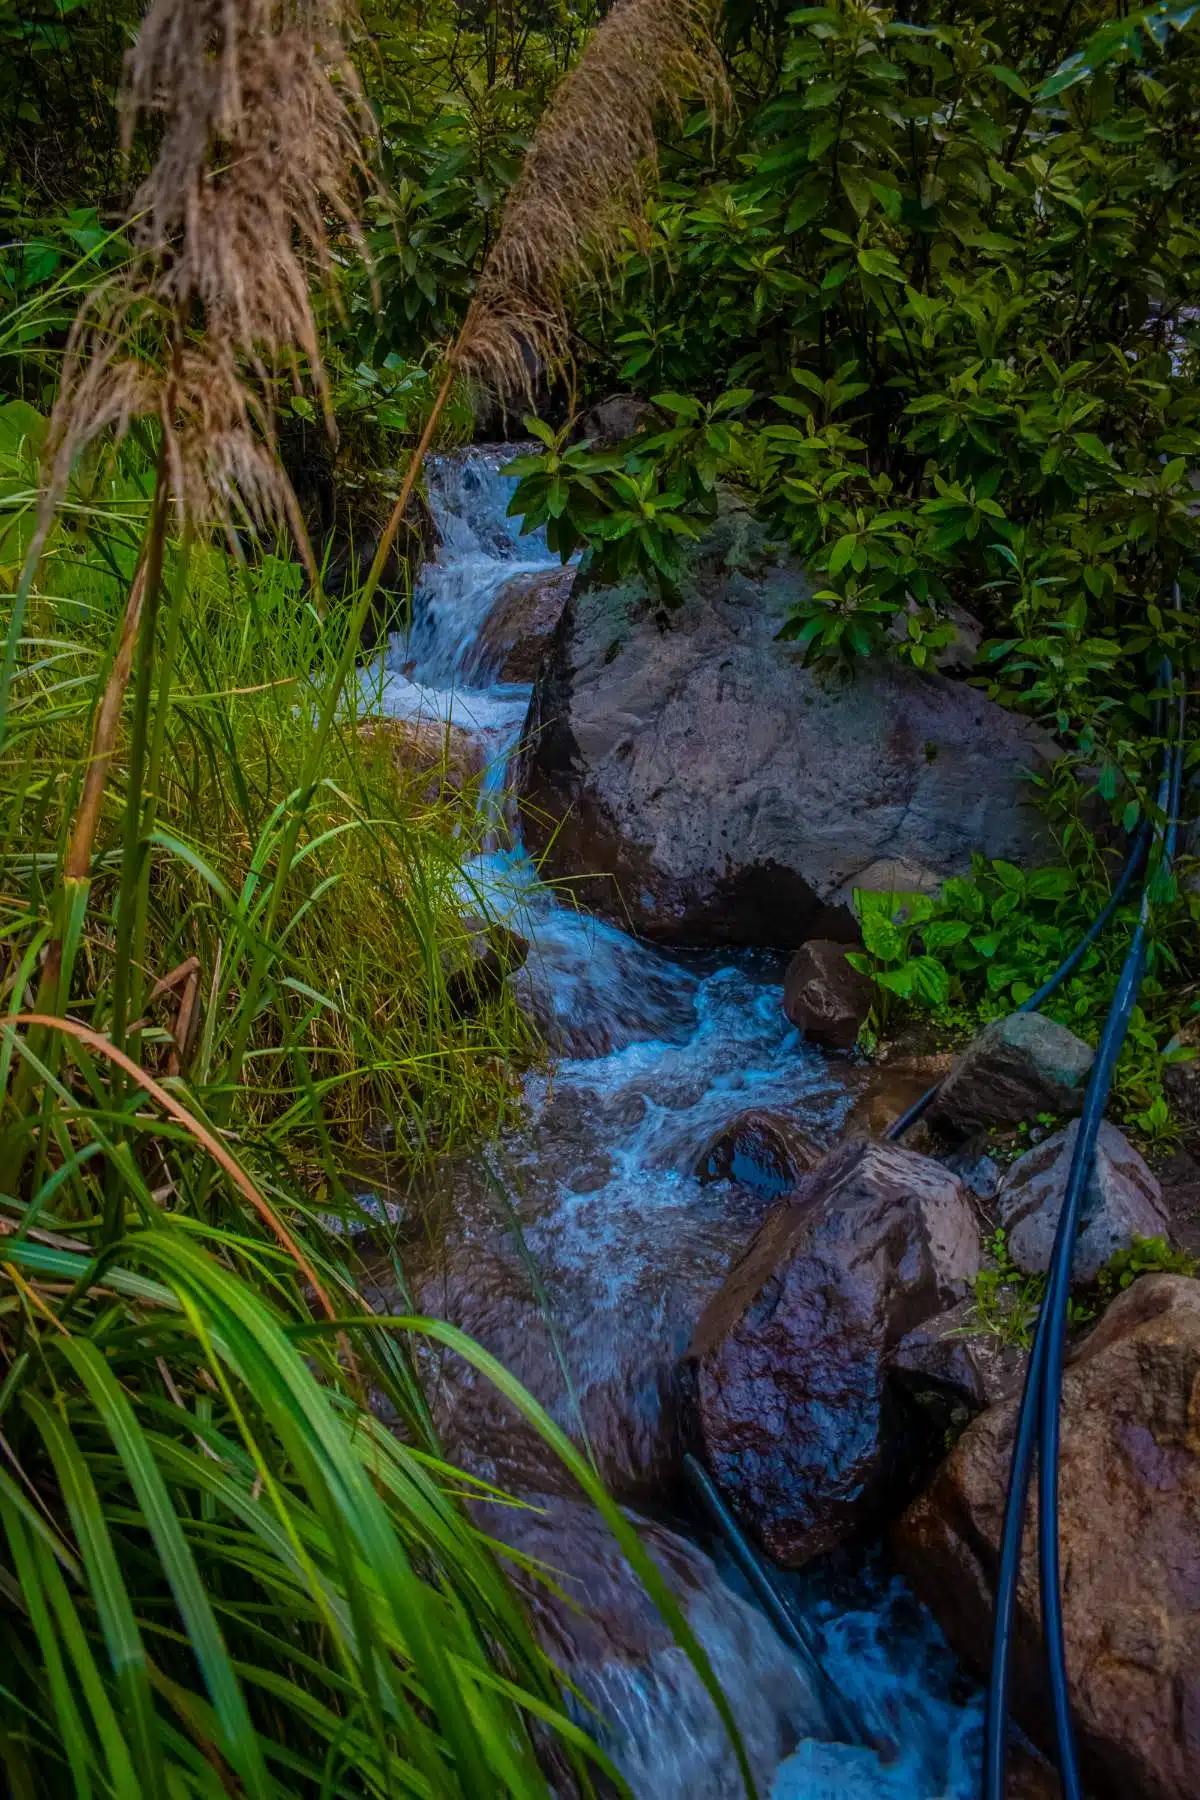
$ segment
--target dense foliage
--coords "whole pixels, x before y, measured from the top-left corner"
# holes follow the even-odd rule
[[[631,382],[666,408],[673,426],[643,447],[660,489],[708,490],[717,475],[739,484],[806,556],[817,592],[793,629],[813,656],[831,661],[888,650],[925,666],[946,642],[960,605],[988,627],[988,691],[1045,718],[1086,759],[1103,762],[1102,792],[1138,790],[1161,654],[1194,665],[1197,516],[1190,476],[1200,446],[1195,333],[1200,284],[1200,48],[1194,33],[1177,36],[1144,64],[1125,59],[1056,94],[1044,89],[1065,48],[1061,16],[1033,8],[987,16],[931,5],[909,15],[849,0],[794,12],[777,32],[756,34],[734,57],[741,123],[734,133],[694,120],[612,306],[597,316],[612,351],[593,379]],[[725,409],[720,433],[702,431],[718,398]],[[1178,621],[1169,612],[1176,579],[1187,602]]]

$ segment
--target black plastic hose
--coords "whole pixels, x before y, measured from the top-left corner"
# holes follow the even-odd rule
[[[685,1471],[706,1513],[727,1543],[737,1563],[775,1629],[802,1662],[822,1702],[836,1741],[864,1745],[869,1739],[825,1671],[816,1640],[803,1622],[797,1620],[787,1605],[769,1571],[737,1525],[709,1474],[694,1456],[687,1454],[684,1459]]]
[[[1070,1704],[1060,1583],[1058,1489],[1061,1381],[1064,1363],[1071,1269],[1080,1215],[1092,1171],[1096,1140],[1142,978],[1156,878],[1169,872],[1176,845],[1183,772],[1185,701],[1181,694],[1175,736],[1167,753],[1159,791],[1161,855],[1146,879],[1139,916],[1092,1068],[1057,1230],[1048,1281],[1025,1382],[1012,1457],[996,1597],[992,1666],[988,1692],[984,1769],[984,1800],[1005,1800],[1007,1767],[1007,1706],[1013,1621],[1026,1507],[1036,1439],[1039,1462],[1039,1546],[1043,1633],[1059,1757],[1060,1779],[1066,1800],[1083,1800]]]

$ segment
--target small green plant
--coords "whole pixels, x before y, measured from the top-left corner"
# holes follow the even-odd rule
[[[1030,1350],[1048,1283],[1046,1274],[1026,1274],[1013,1263],[1004,1229],[996,1228],[985,1243],[990,1265],[980,1270],[973,1283],[971,1320],[956,1335],[988,1334],[1002,1344],[1021,1350]],[[1142,1274],[1163,1273],[1196,1276],[1200,1263],[1191,1253],[1173,1249],[1164,1238],[1134,1238],[1129,1248],[1116,1252],[1100,1271],[1093,1284],[1074,1290],[1070,1298],[1068,1318],[1071,1328],[1079,1329],[1093,1322],[1117,1294],[1129,1288]]]
[[[1135,1237],[1129,1248],[1116,1252],[1099,1274],[1096,1285],[1104,1305],[1118,1293],[1127,1290],[1141,1275],[1153,1273],[1173,1274],[1194,1277],[1200,1265],[1196,1257],[1184,1250],[1175,1250],[1163,1237],[1147,1238]]]
[[[1005,1230],[997,1228],[987,1240],[986,1248],[991,1265],[981,1269],[974,1280],[972,1295],[973,1305],[969,1323],[961,1335],[983,1334],[992,1336],[1005,1346],[1026,1350],[1031,1347],[1038,1316],[1046,1289],[1046,1276],[1026,1275],[1011,1261]]]
[[[849,965],[871,978],[877,990],[872,1019],[877,1032],[885,1032],[896,998],[936,1011],[945,1007],[951,989],[947,970],[937,958],[921,947],[932,925],[935,904],[926,894],[879,893],[857,890],[855,896],[864,950],[846,952]]]

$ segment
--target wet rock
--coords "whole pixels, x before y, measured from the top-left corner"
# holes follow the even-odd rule
[[[463,938],[441,953],[447,996],[453,1011],[466,1014],[498,996],[508,975],[521,967],[530,951],[528,941],[519,933],[496,921],[470,916],[462,920]]]
[[[430,802],[447,793],[462,795],[477,787],[485,763],[480,743],[463,727],[431,718],[378,717],[362,722],[358,735],[369,751],[382,757],[403,777],[425,778],[419,792]]]
[[[700,1182],[733,1180],[768,1198],[773,1199],[796,1190],[802,1176],[817,1165],[825,1152],[788,1116],[752,1107],[727,1124],[705,1145],[696,1160],[695,1173]]]
[[[826,1049],[851,1049],[872,1006],[874,993],[871,981],[847,962],[846,944],[826,939],[813,939],[801,946],[792,959],[784,976],[783,1005],[786,1016],[808,1039]]]
[[[859,1081],[854,1103],[844,1122],[843,1134],[847,1139],[860,1137],[883,1138],[891,1126],[948,1071],[950,1057],[921,1057],[870,1064]],[[924,1152],[932,1148],[925,1120],[921,1119],[903,1136],[906,1149]]]
[[[889,1367],[896,1347],[909,1330],[958,1301],[981,1264],[980,1235],[972,1208],[956,1179],[932,1160],[889,1146],[852,1142],[835,1151],[805,1179],[793,1203],[775,1209],[702,1317],[689,1351],[696,1433],[705,1458],[728,1500],[778,1561],[794,1566],[877,1523],[899,1504],[913,1477],[911,1441]]]
[[[900,1341],[893,1364],[899,1380],[914,1393],[939,1389],[974,1413],[999,1402],[1021,1384],[1028,1359],[1028,1353],[979,1328],[973,1300],[969,1299],[911,1331]]]
[[[1100,1128],[1092,1174],[1084,1198],[1072,1269],[1075,1281],[1089,1283],[1116,1252],[1129,1248],[1134,1237],[1153,1238],[1169,1235],[1170,1225],[1158,1182],[1140,1155],[1115,1126],[1104,1120]],[[1021,1157],[1008,1171],[997,1200],[998,1219],[1006,1232],[1009,1257],[1021,1271],[1032,1274],[1048,1271],[1079,1127],[1076,1120],[1064,1131],[1053,1135]]]
[[[990,1202],[995,1196],[1002,1181],[1002,1171],[995,1159],[986,1154],[968,1150],[944,1156],[940,1159],[949,1170],[957,1176],[977,1199]]]
[[[599,1515],[583,1501],[534,1494],[530,1509],[481,1507],[480,1522],[514,1548],[547,1564],[564,1593],[561,1600],[519,1575],[530,1601],[534,1622],[547,1648],[599,1715],[601,1741],[636,1794],[654,1800],[743,1800],[745,1790],[727,1734],[698,1678]],[[767,1795],[774,1771],[796,1738],[826,1730],[821,1709],[797,1664],[760,1613],[725,1586],[710,1559],[694,1545],[664,1526],[628,1515],[681,1605],[733,1707],[760,1794]],[[595,1714],[580,1718],[595,1730]]]
[[[1154,1172],[1161,1185],[1164,1205],[1170,1222],[1170,1237],[1180,1248],[1200,1259],[1200,1163],[1188,1147],[1180,1147],[1168,1155],[1156,1158]]]
[[[667,424],[666,416],[649,401],[630,393],[619,393],[603,399],[587,409],[579,418],[573,435],[578,442],[587,441],[596,451],[616,449],[637,435],[661,431]]]
[[[573,565],[521,573],[504,584],[479,635],[476,656],[478,670],[507,683],[531,683],[536,679],[545,646],[558,623],[577,573]]]
[[[1027,800],[1026,771],[1054,755],[1049,737],[963,683],[887,662],[865,669],[850,683],[835,683],[808,669],[779,633],[785,617],[809,592],[803,573],[744,510],[727,501],[709,536],[686,549],[680,604],[664,623],[658,597],[635,582],[608,588],[581,574],[543,661],[526,726],[521,777],[528,836],[554,876],[601,870],[577,890],[589,906],[660,940],[793,945],[802,935],[849,936],[854,888],[917,889],[969,868],[972,849],[1024,863],[1045,855],[1040,825]]]
[[[1200,1786],[1200,1283],[1178,1276],[1148,1276],[1119,1297],[1066,1369],[1063,1391],[1060,1496],[1066,1642],[1072,1705],[1088,1789],[1104,1800],[1192,1800]],[[990,1649],[993,1596],[1017,1403],[1015,1398],[983,1414],[970,1426],[926,1493],[907,1513],[896,1534],[902,1562],[917,1591],[932,1607],[961,1657],[981,1671]],[[1035,1504],[1027,1523],[1014,1638],[1013,1707],[1032,1737],[1048,1748],[1052,1743],[1039,1625]]]
[[[964,1136],[995,1126],[1014,1125],[1044,1112],[1069,1116],[1080,1112],[1094,1051],[1065,1027],[1039,1013],[1015,1013],[988,1025],[956,1060],[929,1114],[932,1124],[951,1135]]]
[[[696,978],[654,950],[599,921],[561,906],[528,920],[533,940],[530,957],[513,982],[515,997],[551,1048],[570,1058],[597,1058],[641,1040],[680,1041],[695,1029]]]

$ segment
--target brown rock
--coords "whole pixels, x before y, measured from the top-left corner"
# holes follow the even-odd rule
[[[974,1301],[969,1299],[908,1333],[897,1348],[894,1365],[898,1378],[916,1393],[931,1387],[942,1390],[975,1413],[1011,1395],[1023,1379],[1028,1353],[977,1327]]]
[[[473,786],[482,774],[484,763],[481,748],[468,731],[456,725],[431,718],[380,717],[364,721],[359,727],[359,736],[368,749],[385,758],[403,776],[426,776],[421,792],[430,801],[446,791],[460,795]]]
[[[744,1792],[729,1738],[695,1673],[598,1512],[581,1500],[536,1494],[527,1508],[483,1506],[477,1510],[485,1529],[549,1569],[562,1597],[516,1571],[528,1595],[534,1624],[551,1655],[595,1708],[603,1742],[635,1794],[655,1800],[728,1800]],[[699,1639],[734,1710],[760,1794],[767,1795],[776,1768],[798,1737],[826,1734],[822,1710],[798,1664],[760,1612],[725,1586],[708,1555],[661,1524],[627,1514]]]
[[[930,1112],[930,1122],[951,1136],[962,1137],[995,1126],[1015,1125],[1040,1113],[1071,1116],[1080,1112],[1094,1056],[1092,1049],[1067,1028],[1039,1013],[1015,1013],[988,1025],[955,1061]]]
[[[602,1098],[562,1087],[518,1154],[500,1163],[506,1191],[497,1195],[495,1169],[477,1158],[448,1164],[440,1177],[446,1191],[422,1199],[421,1217],[405,1253],[403,1292],[386,1255],[362,1283],[374,1311],[431,1313],[457,1326],[494,1355],[594,1460],[611,1492],[622,1498],[664,1500],[681,1482],[687,1420],[680,1392],[680,1365],[701,1314],[764,1218],[769,1202],[734,1184],[656,1183],[653,1177],[626,1179],[607,1152],[613,1122]],[[423,1356],[423,1380],[440,1438],[457,1463],[512,1492],[575,1489],[556,1457],[497,1389],[454,1352],[431,1347]],[[572,1201],[561,1200],[569,1180]]]
[[[825,1049],[851,1049],[874,1001],[871,981],[847,962],[847,945],[827,939],[813,939],[802,945],[790,962],[784,977],[783,1006],[787,1018],[809,1039]]]
[[[603,399],[587,409],[579,418],[573,435],[577,441],[587,441],[595,451],[615,449],[638,435],[662,430],[667,422],[665,415],[650,402],[632,393],[618,393]]]
[[[507,976],[523,966],[529,952],[529,943],[521,934],[498,922],[469,915],[463,922],[463,938],[440,952],[449,1005],[458,1013],[470,1013],[499,993]]]
[[[733,1180],[773,1199],[795,1190],[804,1174],[816,1166],[824,1153],[790,1117],[753,1107],[740,1114],[714,1136],[698,1155],[694,1172],[701,1182]]]
[[[1166,1062],[1163,1073],[1163,1085],[1176,1120],[1189,1135],[1195,1135],[1200,1129],[1200,1018],[1194,1018],[1187,1021],[1167,1047],[1168,1057],[1173,1053],[1181,1059]]]
[[[747,1253],[702,1315],[689,1351],[697,1431],[706,1460],[729,1501],[779,1562],[796,1565],[878,1521],[901,1502],[915,1454],[890,1370],[891,1355],[906,1332],[959,1299],[980,1265],[980,1234],[962,1185],[939,1164],[902,1149],[870,1143],[844,1144],[806,1177],[794,1202],[769,1214]]]
[[[480,633],[472,668],[487,677],[513,683],[531,683],[536,679],[545,645],[556,628],[575,579],[576,569],[570,565],[523,573],[510,579],[500,590],[494,606]]]
[[[1064,1376],[1060,1492],[1065,1622],[1072,1703],[1087,1780],[1103,1800],[1192,1800],[1200,1790],[1200,1282],[1177,1276],[1148,1276],[1120,1296],[1072,1360]],[[1007,1478],[1018,1402],[1014,1399],[985,1413],[970,1426],[926,1493],[907,1513],[896,1533],[902,1562],[918,1593],[931,1605],[961,1657],[982,1671],[990,1652],[992,1607]],[[1025,1537],[1014,1641],[1014,1710],[1036,1742],[1052,1743],[1040,1642],[1035,1500],[1033,1496]]]

